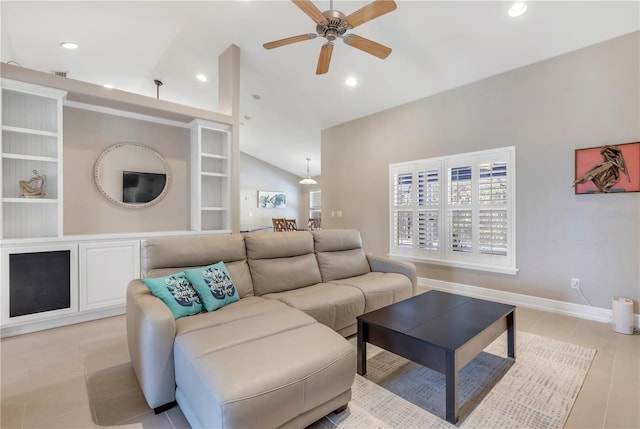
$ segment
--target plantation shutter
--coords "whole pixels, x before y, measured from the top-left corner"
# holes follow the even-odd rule
[[[447,228],[448,250],[452,252],[458,252],[471,253],[474,249],[473,236],[474,232],[473,223],[473,212],[472,207],[474,194],[473,190],[472,175],[472,168],[470,164],[464,164],[459,166],[452,166],[447,169],[448,206],[447,217]]]
[[[309,217],[315,219],[321,219],[321,190],[315,191],[309,191],[310,212]]]
[[[506,161],[480,163],[479,194],[479,203],[481,207],[479,211],[479,251],[484,254],[507,255],[508,245],[507,237],[508,231],[508,215],[506,207],[509,193]]]
[[[391,246],[397,249],[411,249],[413,246],[413,214],[412,210],[414,193],[414,176],[412,171],[393,172],[391,185],[392,189],[392,213],[391,213],[393,225],[392,230],[392,239]]]
[[[418,227],[417,247],[421,250],[436,251],[440,250],[440,218],[439,214],[440,206],[440,176],[438,168],[434,169],[427,169],[419,171],[417,175],[418,181],[417,211]]]

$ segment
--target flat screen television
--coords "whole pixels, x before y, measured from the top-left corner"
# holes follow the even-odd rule
[[[165,187],[166,183],[166,174],[160,173],[134,172],[132,171],[123,171],[123,181],[122,202],[127,203],[144,203],[151,202],[161,194]]]

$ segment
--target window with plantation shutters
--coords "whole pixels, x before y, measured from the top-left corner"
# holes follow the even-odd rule
[[[310,219],[321,219],[321,191],[319,190],[309,191],[309,201],[310,205],[309,216]]]
[[[516,274],[515,257],[515,147],[504,148],[394,164],[390,164],[390,254],[407,259],[451,266],[512,274]]]

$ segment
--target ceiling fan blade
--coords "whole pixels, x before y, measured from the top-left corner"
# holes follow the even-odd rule
[[[351,34],[343,37],[343,40],[346,44],[382,59],[385,59],[392,51],[392,49],[373,41],[357,35]]]
[[[311,33],[305,34],[291,37],[270,42],[263,44],[264,49],[272,49],[277,47],[284,46],[290,44],[307,40],[314,39],[318,35]]]
[[[295,4],[313,20],[318,24],[327,21],[327,19],[315,5],[309,0],[292,0]]]
[[[375,0],[347,16],[347,20],[349,24],[349,28],[354,28],[360,25],[394,10],[398,7],[393,0]]]
[[[317,67],[316,74],[324,74],[328,72],[332,53],[333,47],[333,43],[329,42],[322,46],[322,47],[318,61]]]

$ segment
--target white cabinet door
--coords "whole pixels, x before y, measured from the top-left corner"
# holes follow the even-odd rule
[[[132,280],[140,277],[140,240],[79,243],[80,258],[79,262],[80,286],[80,311],[104,308],[124,304],[126,299],[126,290],[128,283]]]

